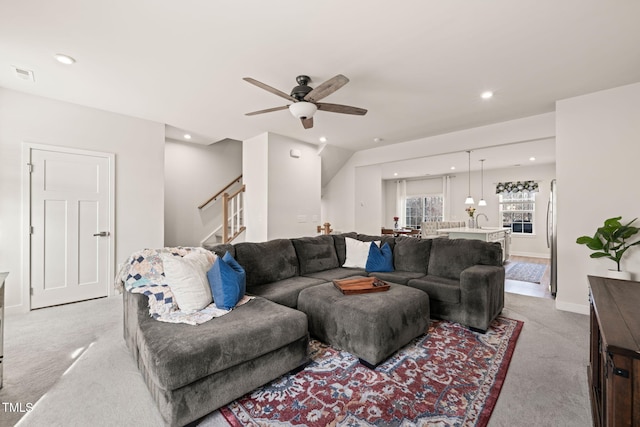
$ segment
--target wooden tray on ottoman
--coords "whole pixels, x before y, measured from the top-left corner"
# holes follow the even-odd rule
[[[346,279],[338,280],[333,280],[333,284],[345,295],[387,291],[391,286],[387,283],[374,277],[369,277],[365,278]]]

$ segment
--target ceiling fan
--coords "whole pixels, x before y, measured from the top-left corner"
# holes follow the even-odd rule
[[[339,74],[334,77],[326,81],[315,88],[311,88],[308,84],[311,80],[307,75],[299,75],[296,79],[298,86],[294,87],[289,95],[284,92],[249,77],[242,78],[246,81],[265,90],[293,102],[284,106],[277,107],[246,113],[249,116],[281,110],[289,109],[293,116],[300,119],[304,128],[309,129],[313,127],[313,115],[318,110],[344,114],[363,115],[367,113],[367,109],[343,105],[317,102],[336,91],[349,82],[348,78],[343,75]]]

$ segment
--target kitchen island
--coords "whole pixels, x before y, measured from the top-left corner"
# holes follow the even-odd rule
[[[501,244],[503,251],[503,262],[509,258],[509,249],[511,228],[502,227],[489,227],[473,228],[464,227],[460,228],[437,229],[438,234],[447,234],[450,239],[471,239],[480,240],[488,242],[497,242]]]

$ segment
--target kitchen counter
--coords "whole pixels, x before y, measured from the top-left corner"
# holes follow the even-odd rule
[[[448,234],[450,239],[460,239],[460,238],[481,240],[488,242],[497,242],[501,244],[503,251],[503,262],[509,258],[509,247],[511,232],[511,228],[501,227],[489,227],[473,228],[464,227],[460,228],[437,229],[438,234]]]
[[[494,232],[509,232],[511,228],[501,227],[488,227],[474,228],[463,227],[459,228],[438,229],[437,233],[448,233],[446,234],[455,233],[463,233],[484,234],[488,234]]]

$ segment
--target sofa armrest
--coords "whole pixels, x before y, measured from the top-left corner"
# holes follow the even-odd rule
[[[491,323],[503,309],[504,305],[504,293],[505,271],[503,266],[474,265],[462,271],[460,278],[461,296],[461,302],[463,309],[464,323],[474,329],[482,331],[486,331]]]

